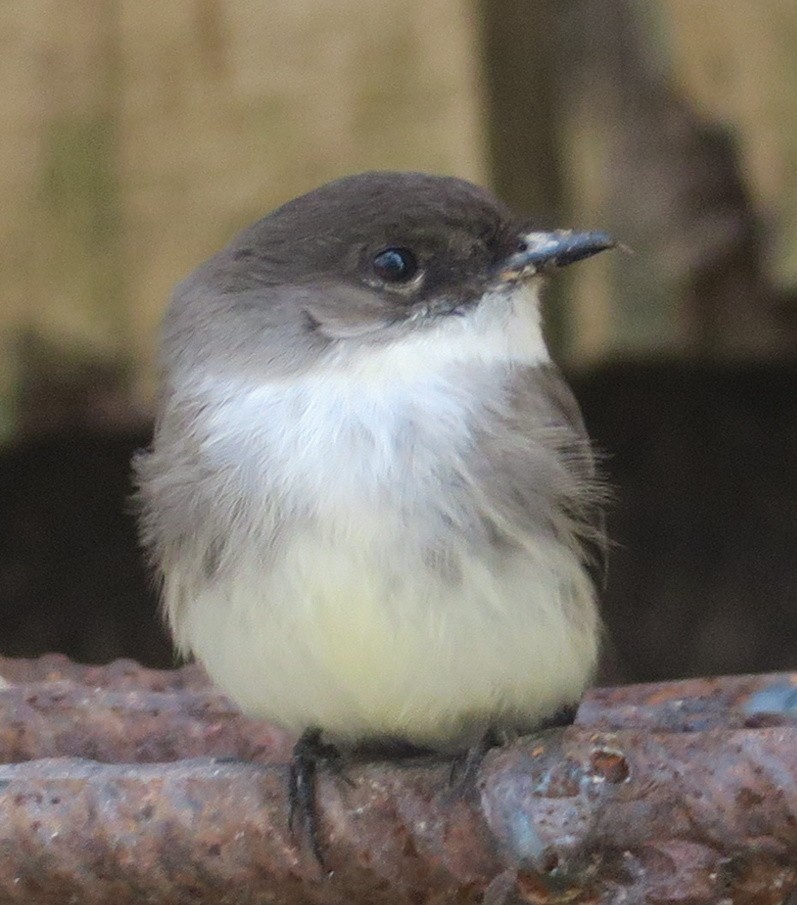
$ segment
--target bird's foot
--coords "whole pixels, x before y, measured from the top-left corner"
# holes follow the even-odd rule
[[[562,728],[573,724],[577,711],[577,705],[569,704],[571,705],[564,705],[555,713],[542,721],[535,728],[532,734],[556,728]]]
[[[449,775],[449,786],[462,794],[473,787],[485,756],[490,749],[506,743],[507,739],[504,734],[493,728],[489,728],[482,736],[477,743],[468,748],[465,752],[455,755],[452,760]]]
[[[451,788],[464,792],[473,786],[476,780],[484,758],[490,749],[506,745],[520,736],[518,732],[490,728],[483,735],[479,741],[464,752],[455,756],[450,764],[449,783]],[[553,715],[545,719],[535,726],[532,735],[556,728],[568,726],[573,723],[577,708],[573,705],[565,705]]]
[[[289,775],[289,828],[295,839],[298,837],[297,822],[308,840],[315,858],[322,869],[327,870],[320,842],[318,814],[316,798],[316,779],[318,766],[325,766],[351,783],[342,772],[342,756],[334,745],[322,742],[321,729],[309,728],[303,732],[293,749]]]

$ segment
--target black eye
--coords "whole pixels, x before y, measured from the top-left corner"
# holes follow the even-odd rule
[[[417,273],[418,267],[417,261],[414,255],[409,249],[400,247],[390,247],[378,253],[374,258],[372,264],[373,271],[380,280],[389,283],[399,283],[408,281]]]

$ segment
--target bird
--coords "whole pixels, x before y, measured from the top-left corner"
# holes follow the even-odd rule
[[[491,734],[526,733],[579,698],[595,673],[602,633],[590,552],[601,543],[604,488],[576,401],[550,355],[543,334],[540,289],[555,271],[616,245],[603,231],[535,230],[486,189],[456,177],[378,171],[343,177],[287,202],[248,228],[176,286],[161,330],[157,414],[152,445],[135,459],[142,540],[161,580],[164,613],[179,651],[197,657],[217,685],[244,711],[297,734],[290,797],[306,807],[313,793],[316,760],[374,742],[459,756]]]

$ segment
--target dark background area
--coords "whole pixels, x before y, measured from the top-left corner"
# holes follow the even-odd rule
[[[615,494],[607,519],[612,546],[603,600],[605,622],[615,649],[610,677],[628,681],[793,668],[797,651],[797,569],[794,562],[797,533],[797,364],[712,365],[661,361],[657,363],[616,363],[572,375],[571,379]],[[57,649],[83,662],[102,662],[125,655],[154,666],[171,666],[174,660],[156,613],[158,595],[138,550],[131,502],[130,457],[149,440],[147,430],[109,433],[86,428],[33,438],[13,446],[0,456],[0,497],[4,501],[0,528],[0,619],[3,653],[23,657]]]

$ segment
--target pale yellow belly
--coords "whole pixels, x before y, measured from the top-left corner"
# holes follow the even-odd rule
[[[292,545],[276,569],[264,576],[256,566],[237,574],[235,580],[203,591],[188,608],[179,632],[205,665],[213,678],[243,709],[298,732],[309,726],[321,727],[330,738],[345,742],[375,736],[399,737],[423,745],[452,749],[468,743],[488,726],[527,726],[577,698],[592,673],[596,657],[596,619],[591,586],[572,553],[554,545],[531,556],[518,557],[498,570],[477,559],[461,559],[462,575],[457,583],[413,562],[402,570],[380,566],[384,559],[372,551],[330,545],[311,535]]]

